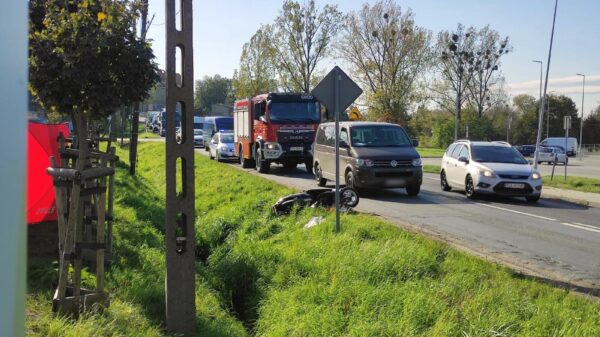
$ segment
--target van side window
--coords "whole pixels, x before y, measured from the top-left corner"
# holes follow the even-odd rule
[[[459,154],[463,147],[463,145],[459,145],[457,144],[453,151],[451,155],[451,157],[457,159]]]
[[[320,126],[317,133],[316,138],[316,143],[320,145],[323,145],[325,142],[325,131],[324,133],[325,126]]]
[[[347,131],[345,128],[342,128],[340,132],[340,141],[344,141],[347,144],[349,144],[348,132]]]
[[[335,130],[333,126],[326,126],[324,131],[325,141],[325,145],[330,146],[335,146]]]

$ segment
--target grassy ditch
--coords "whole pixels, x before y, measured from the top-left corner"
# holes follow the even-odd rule
[[[518,276],[507,269],[453,250],[447,246],[399,229],[378,218],[362,214],[351,214],[342,216],[342,233],[333,233],[333,213],[319,209],[305,209],[280,218],[270,215],[270,206],[280,196],[292,192],[287,188],[197,155],[196,193],[197,197],[197,323],[200,336],[556,336],[600,336],[600,304]],[[153,336],[162,334],[164,258],[163,249],[163,231],[164,145],[160,143],[141,143],[139,149],[139,177],[127,177],[124,164],[119,166],[117,224],[115,230],[117,261],[109,273],[109,283],[113,304],[106,312],[93,314],[77,321],[55,318],[50,313],[50,288],[42,282],[34,282],[28,304],[28,314],[39,319],[29,319],[28,325],[32,335],[47,336],[68,336],[67,331],[81,326],[99,329],[93,335]],[[325,222],[308,230],[302,227],[314,216],[324,216]]]
[[[158,133],[148,132],[143,132],[138,135],[138,139],[154,139],[161,138],[159,134]]]
[[[440,158],[444,155],[445,149],[437,148],[433,148],[417,147],[418,152],[422,158]]]
[[[600,193],[600,179],[596,179],[583,177],[573,176],[568,176],[566,182],[564,177],[559,174],[555,174],[554,180],[550,180],[550,176],[543,176],[543,182],[544,186],[567,189],[584,192]]]
[[[441,167],[438,165],[433,165],[425,164],[427,165],[423,165],[423,172],[426,173],[430,173],[439,174],[441,170]]]

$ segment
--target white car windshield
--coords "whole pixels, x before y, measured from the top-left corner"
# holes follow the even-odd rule
[[[470,147],[473,160],[477,162],[503,163],[518,164],[528,164],[527,160],[515,149],[511,147],[497,146],[482,146],[474,145]]]

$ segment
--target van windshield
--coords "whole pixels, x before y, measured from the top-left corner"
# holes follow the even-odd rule
[[[355,126],[351,128],[351,142],[353,147],[387,147],[408,146],[412,146],[412,143],[402,128],[392,125],[367,125],[365,126]]]

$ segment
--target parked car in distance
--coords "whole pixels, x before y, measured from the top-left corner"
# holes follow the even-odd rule
[[[557,146],[566,151],[567,156],[575,156],[577,153],[578,143],[577,138],[573,137],[567,137],[569,138],[561,137],[549,137],[540,142],[540,146],[551,147]]]
[[[534,145],[516,145],[518,146],[513,146],[525,157],[533,156],[535,152],[536,148],[536,146]]]
[[[209,155],[210,159],[216,158],[218,162],[228,160],[238,160],[234,153],[234,140],[233,133],[227,132],[218,132],[213,135],[211,140],[208,145],[209,151]]]
[[[194,129],[194,146],[197,147],[204,147],[203,130],[201,129]]]
[[[545,162],[549,164],[553,164],[554,162],[563,164],[568,165],[568,157],[565,153],[563,149],[558,147],[541,147],[537,158],[538,164]]]
[[[451,189],[464,190],[466,195],[470,199],[474,199],[480,194],[493,194],[507,196],[524,196],[528,202],[537,202],[540,198],[542,187],[541,174],[533,169],[526,159],[514,148],[506,142],[473,142],[466,140],[459,140],[450,145],[442,158],[440,177],[441,187],[443,191],[450,191]]]
[[[356,189],[365,188],[405,188],[408,195],[414,196],[419,193],[422,182],[422,166],[421,159],[415,147],[419,143],[415,140],[411,140],[403,128],[396,124],[372,122],[355,122],[340,122],[339,136],[340,153],[339,161],[340,169],[340,180],[345,182],[346,186]],[[323,123],[319,125],[313,146],[313,169],[318,186],[325,186],[327,180],[335,180],[335,123]]]

